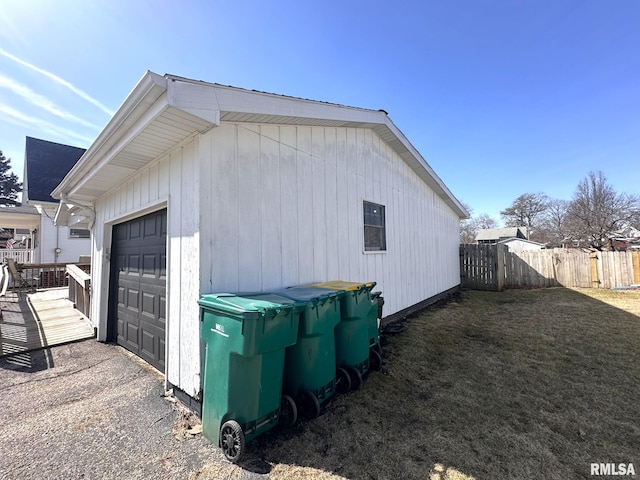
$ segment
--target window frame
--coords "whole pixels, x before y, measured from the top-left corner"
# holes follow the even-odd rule
[[[91,237],[91,232],[89,229],[77,228],[69,227],[69,238],[72,239],[90,239]],[[79,230],[88,232],[88,235],[86,236],[79,235],[75,235],[71,232]]]
[[[364,199],[362,200],[363,210],[362,209],[363,217],[363,227],[362,231],[363,235],[363,253],[368,254],[378,254],[387,252],[386,229],[386,206],[379,203]],[[379,229],[379,234],[381,242],[375,247],[367,245],[367,229],[373,229],[371,228]],[[371,216],[373,214],[367,211],[367,206],[380,209],[380,220],[377,224],[367,223],[367,215]]]

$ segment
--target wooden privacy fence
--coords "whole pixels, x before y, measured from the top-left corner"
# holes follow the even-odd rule
[[[462,287],[471,289],[482,290],[501,290],[504,285],[504,260],[508,247],[504,245],[490,244],[461,244],[460,249],[460,260],[461,282]]]
[[[636,251],[591,252],[573,249],[532,250],[516,252],[510,252],[507,246],[494,244],[464,244],[460,246],[461,269],[461,283],[463,287],[472,289],[495,290],[511,287],[545,287],[558,286],[596,288],[612,288],[640,284],[640,252]]]

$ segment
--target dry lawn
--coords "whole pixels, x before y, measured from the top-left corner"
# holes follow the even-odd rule
[[[203,469],[191,478],[244,478],[252,472],[265,474],[274,479],[417,479],[426,480],[513,479],[589,479],[591,462],[633,463],[640,476],[640,291],[622,291],[556,288],[540,290],[511,290],[503,292],[465,292],[455,301],[427,311],[406,321],[404,332],[386,337],[384,371],[370,375],[360,390],[333,400],[320,418],[300,424],[288,431],[270,432],[247,444],[247,460],[240,466],[228,465],[229,469],[211,476]]]

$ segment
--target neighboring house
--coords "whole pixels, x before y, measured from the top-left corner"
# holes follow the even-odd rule
[[[476,240],[479,243],[484,243],[493,244],[511,238],[527,239],[524,229],[524,227],[505,227],[507,228],[491,229],[485,229],[479,230]]]
[[[520,238],[513,237],[502,240],[496,243],[507,245],[510,252],[516,252],[528,250],[539,250],[544,248],[546,246],[544,244]]]
[[[265,291],[326,280],[376,281],[385,298],[385,315],[394,314],[459,288],[459,222],[469,214],[418,152],[384,112],[356,108],[236,88],[147,72],[81,159],[52,193],[62,201],[55,221],[64,224],[74,218],[92,226],[92,318],[100,341],[116,341],[164,372],[168,384],[198,398],[201,387],[198,298],[204,293],[220,292]]]
[[[608,246],[609,250],[613,250],[622,251],[640,249],[640,231],[634,227],[628,226],[615,232],[609,237]]]
[[[35,263],[39,261],[39,256],[37,246],[37,236],[41,221],[39,213],[35,207],[25,205],[15,206],[4,206],[0,207],[0,262],[6,258],[12,258],[19,263]]]
[[[57,210],[59,201],[51,197],[51,193],[85,151],[84,149],[29,137],[26,138],[22,200],[22,206],[0,208],[0,258],[10,257],[21,263],[55,263],[78,262],[81,256],[89,256],[91,251],[89,233],[87,227],[80,228],[54,225],[53,219]],[[14,241],[13,248],[7,249],[7,241],[11,237]]]

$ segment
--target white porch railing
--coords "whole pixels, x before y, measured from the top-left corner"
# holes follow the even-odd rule
[[[12,258],[17,263],[25,264],[26,263],[33,263],[35,256],[35,251],[32,249],[0,249],[0,263],[3,263],[6,258]]]

